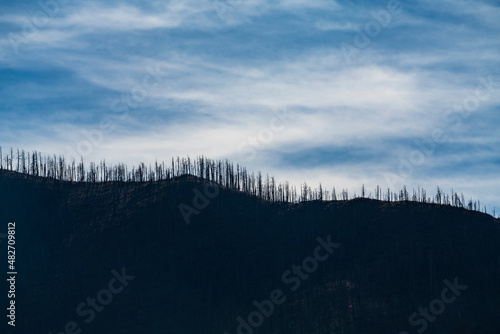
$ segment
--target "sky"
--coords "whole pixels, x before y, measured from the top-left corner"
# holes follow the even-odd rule
[[[490,212],[495,206],[500,212],[500,106],[500,3],[492,0],[414,1],[247,0],[99,1],[41,0],[0,3],[0,145],[5,148],[12,147],[91,161],[125,162],[131,166],[140,162],[170,161],[171,157],[204,155],[214,159],[227,158],[254,171],[259,170],[296,185],[306,182],[312,185],[360,192],[362,183],[371,193],[377,185],[391,189],[424,187],[432,195],[438,185],[446,192],[463,192],[466,198],[480,199]]]

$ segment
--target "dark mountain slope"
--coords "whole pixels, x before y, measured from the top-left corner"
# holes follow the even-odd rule
[[[6,328],[9,333],[131,333],[238,333],[238,316],[248,321],[248,316],[258,308],[252,302],[269,300],[275,289],[281,289],[284,301],[256,328],[242,328],[240,333],[396,333],[414,333],[425,328],[425,333],[500,333],[498,318],[500,294],[500,222],[488,215],[453,207],[413,202],[386,202],[364,199],[331,202],[269,203],[247,195],[223,189],[186,223],[179,209],[181,203],[192,207],[196,189],[204,193],[204,182],[194,177],[181,177],[168,181],[149,183],[70,183],[0,171],[0,220],[3,234],[9,221],[16,221],[17,308],[16,329]],[[327,243],[328,237],[340,246],[308,274],[303,270],[300,275],[286,272],[315,254],[320,238]],[[133,277],[119,293],[106,295],[110,280],[123,272]],[[434,310],[444,304],[438,315],[417,315],[413,327],[408,318],[420,308],[429,308],[430,303]],[[87,299],[97,297],[109,303],[91,314]],[[449,287],[444,296],[450,303],[441,302],[443,289],[454,283],[467,286],[454,295]],[[326,257],[327,250],[321,247],[321,255]]]

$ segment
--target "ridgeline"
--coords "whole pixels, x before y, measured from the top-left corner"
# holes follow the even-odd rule
[[[330,201],[312,200],[295,203],[272,201],[191,175],[139,182],[74,182],[13,172],[0,170],[0,222],[16,222],[16,262],[19,271],[16,286],[16,328],[7,327],[7,333],[130,333],[230,333],[415,333],[420,330],[430,333],[498,333],[498,301],[500,297],[500,221],[486,214],[452,206],[409,201],[388,201],[364,198]]]

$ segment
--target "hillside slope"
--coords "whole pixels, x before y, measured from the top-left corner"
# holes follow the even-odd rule
[[[17,307],[15,330],[3,324],[8,333],[133,333],[318,333],[418,333],[499,333],[498,314],[500,295],[500,223],[489,215],[453,207],[411,202],[387,202],[364,199],[331,202],[269,203],[242,193],[210,187],[196,177],[180,177],[169,181],[136,183],[70,183],[0,171],[0,233],[6,233],[7,222],[16,221]],[[187,224],[178,206],[192,212]],[[4,280],[2,291],[9,290]]]

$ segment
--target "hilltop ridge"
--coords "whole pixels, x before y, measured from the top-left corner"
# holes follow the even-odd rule
[[[18,330],[59,333],[69,321],[75,321],[81,330],[96,333],[120,332],[149,333],[157,332],[188,333],[237,333],[239,319],[245,319],[257,309],[253,302],[269,301],[274,290],[279,289],[286,298],[254,331],[265,333],[383,333],[405,331],[412,333],[424,325],[409,324],[409,316],[439,297],[447,282],[457,280],[468,288],[432,322],[425,320],[432,330],[444,333],[497,333],[496,306],[500,296],[500,238],[499,221],[485,214],[450,206],[416,202],[388,202],[361,198],[348,201],[312,201],[297,203],[274,202],[222,187],[195,207],[193,200],[199,193],[204,194],[206,181],[195,177],[183,177],[157,182],[70,183],[0,171],[0,221],[16,221],[18,244],[17,262],[23,267],[18,286],[18,302],[31,307],[19,312]],[[87,324],[88,317],[77,314],[77,307],[105,287],[110,279],[124,268],[126,274],[135,277],[119,295]],[[293,266],[302,266],[318,246],[318,239],[341,245],[305,279],[293,272]],[[182,203],[198,210],[187,224],[179,208]]]

